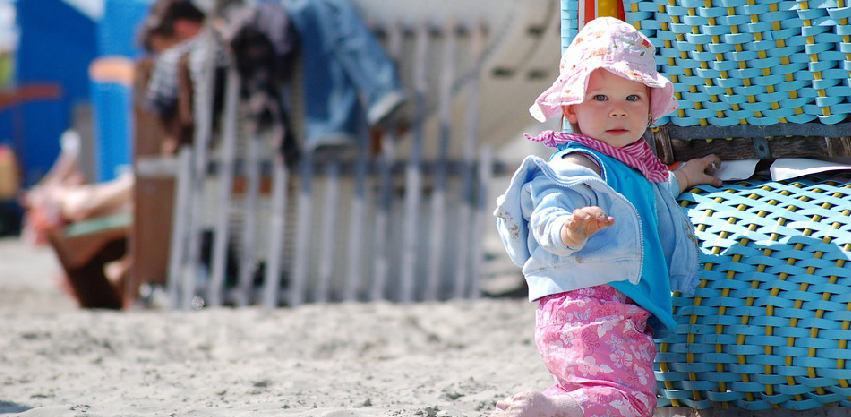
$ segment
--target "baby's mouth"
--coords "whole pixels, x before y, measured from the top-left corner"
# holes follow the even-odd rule
[[[607,130],[607,133],[619,135],[617,134],[623,134],[628,132],[628,130],[627,129],[619,128],[614,128],[616,129],[611,129]]]

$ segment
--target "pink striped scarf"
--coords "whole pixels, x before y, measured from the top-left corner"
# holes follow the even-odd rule
[[[668,181],[668,169],[653,153],[649,145],[642,139],[620,148],[616,148],[606,143],[581,134],[556,132],[547,130],[537,136],[525,135],[529,140],[542,143],[549,147],[557,147],[561,144],[572,142],[578,143],[605,154],[618,160],[633,168],[637,169],[650,181],[660,183]]]

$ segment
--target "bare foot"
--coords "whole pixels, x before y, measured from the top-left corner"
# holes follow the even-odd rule
[[[539,391],[525,391],[506,398],[506,399],[497,403],[496,409],[489,417],[584,417],[582,409],[574,399],[568,395],[548,396]]]

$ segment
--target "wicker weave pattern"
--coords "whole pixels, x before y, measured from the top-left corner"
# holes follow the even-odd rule
[[[658,124],[728,126],[741,124],[764,125],[783,123],[805,123],[817,120],[825,124],[835,124],[845,120],[851,111],[849,77],[851,66],[851,29],[848,19],[851,14],[851,0],[788,1],[766,0],[626,0],[626,19],[648,36],[657,48],[657,60],[661,71],[674,82],[681,108],[670,116],[660,120]]]
[[[705,185],[682,195],[682,203],[694,223],[701,246],[703,267],[700,286],[692,296],[678,295],[674,298],[675,316],[679,324],[676,332],[658,341],[657,376],[662,397],[659,406],[683,406],[707,409],[725,401],[728,405],[755,410],[771,408],[807,409],[832,404],[851,407],[851,351],[847,342],[851,336],[851,270],[844,263],[851,258],[851,183],[851,173],[803,177],[792,181],[774,182],[760,177],[718,189]]]

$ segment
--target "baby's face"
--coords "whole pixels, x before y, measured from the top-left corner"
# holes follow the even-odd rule
[[[568,122],[579,127],[581,133],[618,148],[637,141],[645,131],[649,122],[650,94],[649,87],[640,82],[632,81],[603,69],[598,69],[591,73],[583,102],[577,105],[565,106],[563,110]]]

